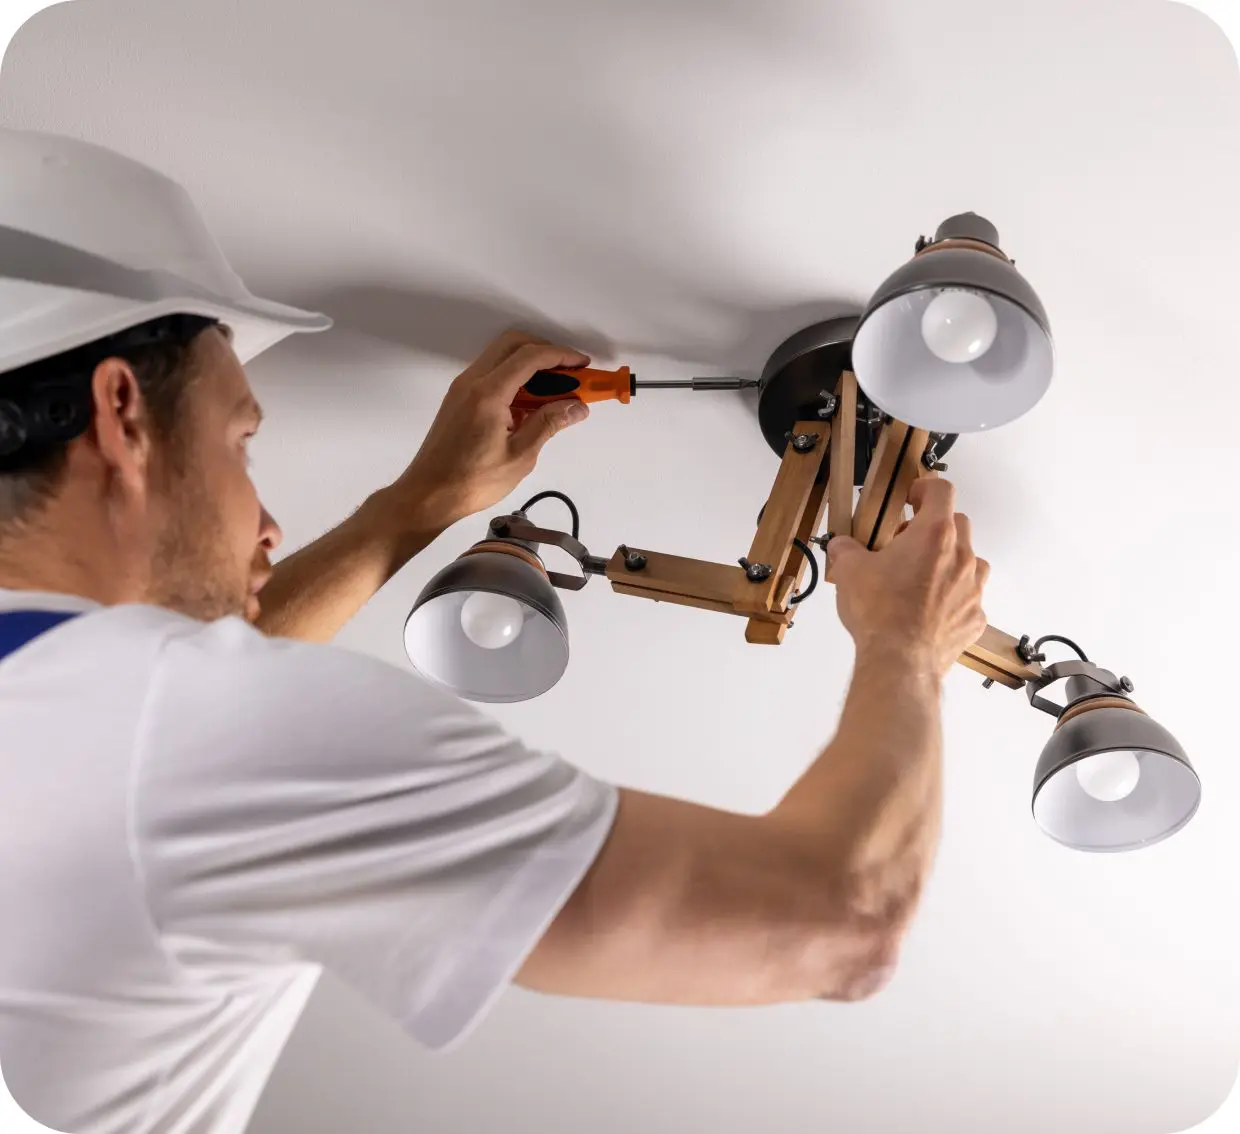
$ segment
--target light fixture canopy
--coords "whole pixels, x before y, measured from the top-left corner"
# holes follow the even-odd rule
[[[1040,679],[1027,686],[1031,704],[1058,717],[1056,728],[1035,765],[1032,807],[1035,820],[1049,837],[1075,850],[1094,852],[1125,852],[1153,845],[1182,829],[1196,813],[1202,796],[1199,778],[1182,747],[1167,730],[1147,716],[1128,696],[1132,683],[1084,660],[1049,665]],[[1103,763],[1102,776],[1119,771],[1117,791],[1099,790],[1087,773],[1091,764]],[[1042,689],[1066,678],[1066,704],[1061,707],[1041,696]]]
[[[898,420],[944,435],[982,431],[1007,424],[1030,410],[1048,390],[1054,370],[1054,349],[1047,312],[1034,289],[1000,249],[998,232],[990,222],[970,212],[945,220],[932,241],[919,240],[915,256],[885,280],[872,297],[861,316],[852,347],[852,361],[858,384],[877,407]]]

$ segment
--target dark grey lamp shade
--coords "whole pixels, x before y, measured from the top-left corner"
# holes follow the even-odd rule
[[[1035,770],[1033,812],[1038,825],[1054,840],[1081,851],[1122,852],[1152,845],[1181,830],[1196,813],[1201,797],[1200,781],[1182,747],[1167,730],[1140,712],[1124,708],[1101,708],[1083,711],[1058,728],[1044,749]],[[1134,787],[1122,798],[1111,801],[1100,800],[1083,787],[1080,772],[1085,761],[1118,753],[1132,754],[1138,774]]]
[[[568,666],[569,654],[566,615],[558,595],[547,576],[522,558],[500,552],[483,551],[462,556],[436,574],[425,587],[404,626],[404,647],[414,669],[428,680],[468,700],[492,703],[516,702],[537,697],[556,685]],[[501,648],[484,648],[472,640],[461,620],[467,601],[477,594],[507,596],[520,606],[520,631]]]
[[[1027,413],[1048,391],[1054,368],[1054,349],[1047,312],[1033,288],[1009,261],[976,248],[950,247],[923,253],[903,265],[878,287],[861,317],[852,348],[852,365],[860,386],[875,405],[898,420],[934,432],[953,434],[982,431],[1004,425]],[[985,343],[976,343],[973,356],[949,360],[933,350],[935,324],[949,331],[953,318],[970,312],[983,317]],[[970,213],[944,223],[935,239],[964,238],[997,242],[993,226]]]

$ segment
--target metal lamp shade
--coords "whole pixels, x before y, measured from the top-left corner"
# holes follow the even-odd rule
[[[861,317],[852,348],[853,368],[859,385],[876,406],[899,421],[934,432],[953,434],[983,431],[1007,424],[1030,410],[1047,393],[1054,369],[1054,348],[1046,312],[1035,291],[1010,262],[975,248],[946,248],[919,255],[892,274],[878,289]],[[928,307],[942,292],[959,290],[982,296],[994,310],[998,326],[993,345],[972,362],[946,362],[932,351],[923,336],[922,321]],[[940,230],[938,240],[955,235],[949,220]]]
[[[1201,797],[1200,782],[1181,746],[1168,731],[1137,710],[1122,708],[1100,708],[1082,712],[1058,728],[1043,750],[1035,772],[1033,803],[1034,819],[1050,838],[1075,849],[1094,852],[1122,852],[1152,845],[1182,829],[1196,813]],[[1135,754],[1140,770],[1136,786],[1128,796],[1114,802],[1102,802],[1085,791],[1076,775],[1078,762],[1103,753],[1125,751]]]
[[[510,703],[538,697],[554,686],[566,670],[569,657],[566,615],[557,593],[546,575],[521,558],[501,552],[475,552],[461,557],[436,574],[425,587],[404,626],[404,648],[415,670],[429,681],[469,700],[490,703]],[[519,602],[526,618],[515,640],[499,649],[487,649],[475,644],[465,633],[461,616],[466,600],[477,591],[506,596]]]

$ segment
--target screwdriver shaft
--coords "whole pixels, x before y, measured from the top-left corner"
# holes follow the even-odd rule
[[[635,386],[636,390],[651,389],[687,389],[703,391],[719,391],[749,389],[758,387],[760,383],[755,379],[721,377],[723,378],[695,378],[684,380],[662,381],[636,381]]]

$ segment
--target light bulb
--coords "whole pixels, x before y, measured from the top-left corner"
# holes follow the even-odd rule
[[[483,649],[494,650],[507,646],[519,637],[524,621],[523,608],[517,600],[505,595],[479,591],[470,595],[462,605],[460,619],[463,632],[471,642]]]
[[[921,329],[925,344],[935,356],[948,363],[965,363],[977,361],[993,346],[998,330],[998,317],[992,304],[982,295],[972,291],[949,289],[940,292],[927,306],[922,316]]]
[[[1094,799],[1104,803],[1117,802],[1126,798],[1135,790],[1140,778],[1140,765],[1136,754],[1130,751],[1111,751],[1102,753],[1077,761],[1075,770],[1078,782],[1083,790]]]

